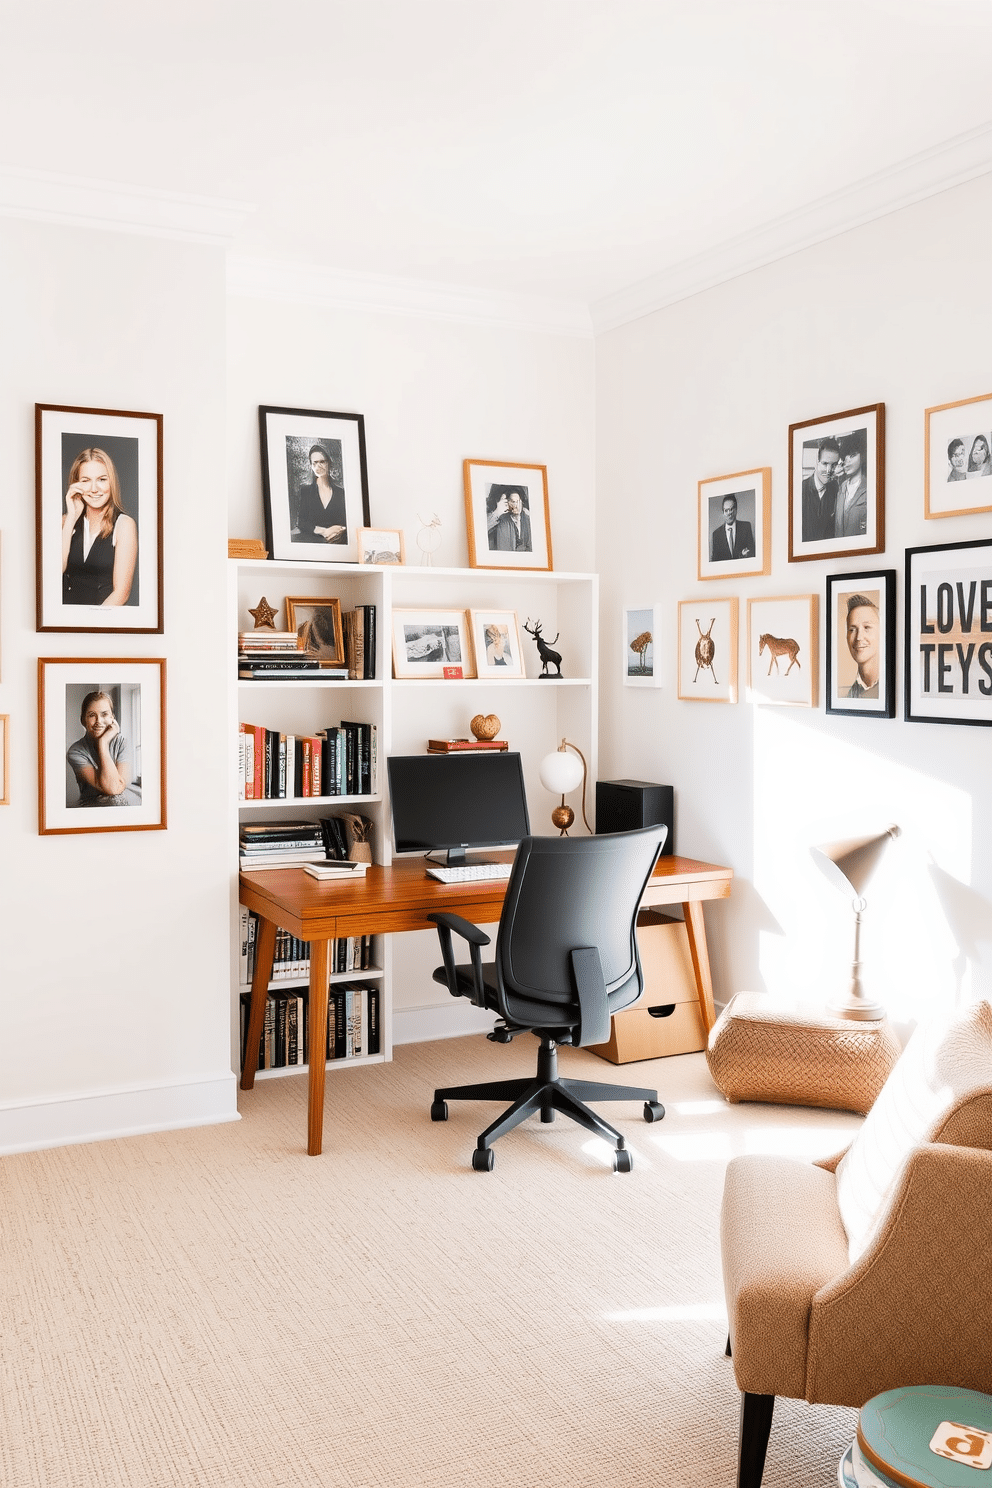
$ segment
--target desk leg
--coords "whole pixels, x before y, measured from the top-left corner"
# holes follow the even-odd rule
[[[711,973],[706,942],[702,900],[683,903],[684,915],[699,1004],[705,1031],[707,1036],[715,1023],[715,1014]]]
[[[272,971],[277,928],[274,922],[259,918],[255,947],[255,966],[252,985],[241,1086],[243,1090],[252,1090],[257,1067],[259,1043],[263,1027],[266,1001]]]
[[[322,1148],[322,1136],[325,1078],[325,1064],[328,1012],[329,966],[329,941],[325,940],[312,940],[310,955],[309,1006],[308,1150],[308,1155],[320,1155]]]

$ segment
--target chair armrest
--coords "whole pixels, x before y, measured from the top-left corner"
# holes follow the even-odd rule
[[[444,927],[459,934],[470,943],[480,947],[490,944],[491,938],[476,925],[459,915],[446,912],[429,913],[427,918],[440,927]]]
[[[437,927],[446,983],[451,996],[463,996],[467,993],[459,985],[452,944],[452,932],[457,933],[469,943],[473,977],[473,986],[470,999],[476,1006],[485,1007],[485,990],[483,981],[480,948],[490,943],[490,937],[471,922],[459,915],[447,912],[435,912],[427,916]]]
[[[906,1162],[880,1225],[864,1252],[849,1269],[822,1287],[811,1301],[806,1398],[812,1402],[859,1405],[873,1395],[897,1386],[926,1383],[947,1384],[992,1392],[992,1332],[988,1325],[986,1298],[992,1259],[992,1151],[934,1143],[915,1148]]]

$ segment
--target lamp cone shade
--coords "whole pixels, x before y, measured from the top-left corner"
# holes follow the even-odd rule
[[[850,892],[859,899],[889,841],[900,835],[900,828],[894,824],[881,832],[869,836],[847,839],[811,847],[811,854],[817,865],[834,886],[844,892]]]

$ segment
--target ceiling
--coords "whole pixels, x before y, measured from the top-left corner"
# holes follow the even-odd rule
[[[327,269],[592,304],[847,193],[866,178],[891,180],[906,160],[929,159],[929,177],[961,178],[961,136],[971,176],[992,169],[992,0],[496,0],[282,0],[173,0],[158,9],[117,0],[6,2],[3,17],[4,86],[0,94],[0,166],[251,204],[232,230],[235,253]]]

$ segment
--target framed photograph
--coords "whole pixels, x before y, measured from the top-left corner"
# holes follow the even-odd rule
[[[678,674],[678,699],[731,703],[737,702],[738,654],[738,603],[737,598],[683,601],[679,603]]]
[[[356,563],[359,556],[358,530],[370,522],[364,419],[361,414],[327,412],[260,406],[259,411],[262,471],[267,547],[274,560],[302,560],[329,563]]]
[[[163,629],[162,532],[162,414],[35,404],[37,631],[42,632],[73,632],[161,633]]]
[[[166,823],[165,729],[165,663],[164,659],[100,658],[39,658],[39,833],[52,834],[165,829]]]
[[[471,609],[469,613],[472,640],[478,677],[491,679],[522,678],[526,675],[519,624],[516,612],[509,610],[489,610]]]
[[[319,597],[315,598],[287,597],[286,602],[288,629],[297,631],[299,650],[330,665],[342,666],[346,664],[340,601],[336,598]]]
[[[928,408],[925,417],[925,517],[934,518],[977,512],[992,511],[992,394]]]
[[[904,714],[906,721],[990,726],[992,722],[992,539],[906,549],[905,578],[906,611]]]
[[[476,676],[465,611],[452,609],[420,609],[393,609],[393,675],[399,679],[411,678],[457,680]]]
[[[771,510],[771,467],[764,468],[698,481],[698,577],[702,580],[767,574],[770,570]]]
[[[9,790],[9,715],[0,715],[0,805],[6,805],[10,803]]]
[[[470,567],[549,571],[553,569],[546,465],[466,459],[463,463],[463,472]]]
[[[889,718],[895,717],[896,570],[886,569],[829,575],[826,581],[826,713]]]
[[[791,425],[789,431],[789,562],[836,558],[881,552],[884,548],[884,404],[880,403]]]
[[[658,646],[661,633],[661,605],[623,608],[622,617],[622,661],[624,685],[635,687],[658,687],[662,685],[658,665]]]
[[[752,599],[748,601],[748,687],[750,700],[760,703],[813,707],[817,704],[818,672],[818,595],[801,595],[784,597]]]
[[[358,530],[358,563],[364,565],[405,565],[405,545],[403,531],[396,529],[384,529],[361,526]]]

